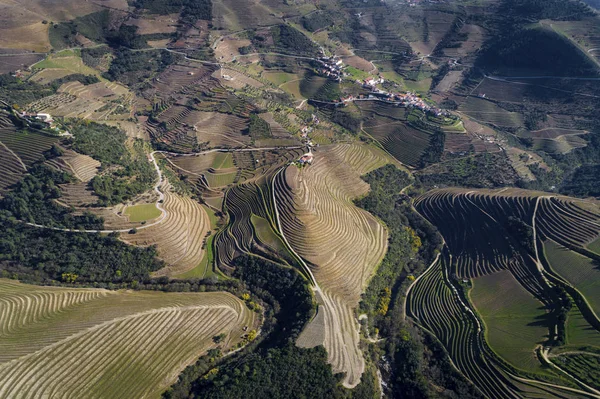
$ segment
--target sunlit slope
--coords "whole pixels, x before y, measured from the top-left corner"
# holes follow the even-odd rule
[[[373,216],[353,204],[352,199],[367,193],[369,186],[359,176],[385,164],[384,159],[364,146],[352,145],[340,145],[321,149],[316,153],[313,165],[300,169],[292,165],[279,175],[275,183],[275,190],[282,229],[291,246],[309,265],[322,292],[317,292],[317,298],[321,304],[318,315],[298,339],[298,346],[309,347],[324,344],[335,372],[346,372],[345,385],[352,386],[357,384],[364,369],[364,361],[358,346],[358,327],[354,312],[366,283],[385,253],[387,246],[387,231]]]
[[[169,265],[154,274],[159,276],[183,273],[192,269],[200,263],[204,254],[203,241],[210,227],[209,217],[203,207],[196,201],[188,197],[173,192],[171,186],[167,185],[164,189],[165,199],[162,205],[167,215],[157,224],[150,227],[138,230],[136,234],[122,234],[121,238],[128,243],[138,245],[156,245],[159,256]]]
[[[0,398],[56,397],[125,398],[159,397],[163,390],[175,381],[181,371],[214,345],[211,337],[226,332],[225,346],[230,346],[238,342],[244,326],[251,326],[254,322],[254,314],[247,309],[239,299],[228,293],[164,293],[40,287],[27,285],[8,280],[0,280]]]

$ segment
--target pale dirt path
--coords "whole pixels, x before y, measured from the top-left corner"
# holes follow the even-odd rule
[[[324,293],[318,284],[316,279],[310,268],[303,259],[294,249],[290,244],[285,235],[281,226],[275,193],[275,178],[281,173],[287,169],[284,167],[277,172],[272,180],[272,200],[274,204],[277,227],[280,232],[285,244],[301,264],[303,268],[306,272],[311,283],[313,292],[315,293],[315,297],[320,298],[323,302],[324,311],[331,313],[330,318],[334,325],[334,331],[342,332],[341,321],[334,310],[338,308],[337,307],[330,297]],[[351,389],[360,383],[360,379],[352,384],[345,381],[341,384],[345,387]],[[360,371],[361,375],[364,371],[364,362]],[[358,335],[359,331],[358,330],[351,332]]]
[[[25,171],[27,171],[27,168],[22,159],[3,143],[0,140],[0,145],[3,147],[11,154],[15,157],[21,166],[24,170]]]
[[[579,385],[585,389],[595,397],[600,398],[600,391],[597,390],[589,386],[554,363],[548,358],[548,354],[549,348],[545,347],[538,347],[536,349],[546,363],[547,363],[551,366],[569,377],[573,380],[577,382]]]
[[[265,147],[257,148],[235,149],[227,149],[217,148],[197,153],[183,154],[165,151],[155,151],[149,154],[156,171],[158,178],[152,190],[158,194],[158,198],[155,204],[157,208],[161,211],[161,215],[158,219],[151,223],[136,227],[136,230],[145,229],[157,225],[165,220],[168,215],[168,211],[163,207],[162,203],[164,202],[165,196],[161,188],[165,181],[159,166],[155,158],[155,154],[159,153],[180,156],[197,156],[215,152],[237,152],[264,151],[280,149],[294,149],[303,148],[303,146],[289,146],[285,147]],[[132,229],[100,230],[89,229],[83,230],[53,227],[27,222],[20,221],[29,226],[44,229],[58,231],[80,233],[101,233],[105,234],[116,233],[126,233]]]

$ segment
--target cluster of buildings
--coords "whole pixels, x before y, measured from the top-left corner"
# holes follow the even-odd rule
[[[309,149],[309,152],[305,153],[302,157],[299,158],[298,163],[301,165],[312,164],[313,160],[314,160],[314,156],[312,152],[313,151]]]
[[[71,135],[68,131],[62,129],[59,125],[55,124],[55,122],[51,115],[47,113],[29,113],[24,111],[18,114],[19,117],[27,122],[27,124],[36,127],[51,130],[60,135]]]
[[[321,64],[318,71],[323,75],[340,82],[345,75],[343,71],[343,61],[336,56],[329,57],[323,55],[316,60]]]
[[[310,139],[308,136],[313,130],[314,126],[319,125],[320,121],[316,115],[312,113],[311,117],[311,121],[306,125],[302,127],[301,132],[301,136],[304,142],[308,148],[308,152],[302,155],[297,161],[300,165],[312,164],[314,159],[314,155],[312,152],[312,147],[314,147],[314,143]]]
[[[345,105],[350,102],[356,101],[373,100],[384,101],[408,108],[415,108],[427,113],[437,116],[448,116],[452,115],[448,112],[432,106],[428,104],[416,94],[411,92],[401,93],[392,93],[378,88],[377,85],[384,82],[384,78],[369,78],[363,81],[357,80],[356,82],[365,88],[370,90],[371,94],[362,94],[357,96],[351,95],[343,97],[337,102],[341,105]]]
[[[378,90],[376,86],[378,85],[376,84],[382,84],[386,81],[382,78],[380,77],[376,79],[374,78],[370,78],[366,79],[363,81],[357,80],[356,83],[361,84],[365,88],[369,89],[370,90]]]
[[[48,127],[52,127],[54,123],[54,121],[51,115],[47,113],[28,113],[24,111],[20,114],[20,117],[29,121],[34,122],[40,122],[47,125]]]

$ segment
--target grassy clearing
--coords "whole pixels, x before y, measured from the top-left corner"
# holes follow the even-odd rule
[[[209,218],[209,223],[210,221],[211,228],[216,229],[217,227],[218,219],[214,211],[210,207],[203,205],[203,207],[207,214]]]
[[[125,213],[128,217],[130,222],[140,222],[150,220],[159,217],[161,214],[160,210],[157,208],[155,204],[142,204],[140,205],[130,206],[126,208]]]
[[[239,343],[243,326],[254,326],[256,316],[237,298],[226,292],[204,293],[171,293],[139,291],[116,291],[32,286],[2,279],[0,283],[0,303],[11,306],[11,314],[0,321],[3,338],[0,342],[0,397],[43,397],[47,396],[128,398],[137,397],[157,397],[176,380],[180,372],[208,350],[215,347],[212,337],[221,333],[227,334],[221,347],[228,348]]]
[[[584,295],[587,300],[596,314],[600,314],[600,266],[590,259],[567,249],[557,244],[553,241],[548,240],[544,244],[544,248],[545,254],[553,270],[565,279]]]
[[[382,76],[387,80],[403,86],[404,86],[404,81],[403,77],[394,71],[392,70],[388,70],[380,72],[381,77]]]
[[[262,77],[263,77],[275,85],[279,86],[283,84],[300,78],[298,74],[282,72],[265,71],[262,73]]]
[[[230,168],[234,167],[232,154],[228,153],[217,153],[213,161],[212,167],[215,169],[221,169]]]
[[[486,326],[486,338],[491,348],[500,356],[517,368],[528,371],[537,372],[543,371],[534,351],[535,347],[544,341],[548,333],[548,329],[542,304],[538,301],[517,282],[510,272],[505,270],[475,279],[470,293],[470,297],[478,312],[483,319]]]
[[[73,73],[76,73],[88,75],[94,75],[101,79],[100,73],[96,70],[85,65],[78,51],[76,50],[65,50],[51,55],[31,67],[35,69],[64,69]]]
[[[426,78],[418,81],[408,80],[404,80],[404,85],[407,90],[419,93],[420,92],[424,93],[428,92],[431,86],[432,79],[430,78]]]
[[[286,247],[279,236],[274,232],[271,226],[267,220],[259,216],[253,214],[251,216],[251,220],[259,240],[263,243],[271,247],[275,251],[279,253],[287,253],[288,252]]]
[[[286,83],[280,86],[280,88],[290,94],[295,98],[300,99],[305,99],[305,97],[301,94],[300,85],[300,80],[295,80]]]
[[[226,173],[214,173],[206,172],[205,177],[210,187],[223,187],[233,183],[238,172]]]
[[[370,74],[361,70],[351,66],[347,66],[345,70],[349,75],[349,79],[354,80],[364,80],[368,78],[369,78]]]

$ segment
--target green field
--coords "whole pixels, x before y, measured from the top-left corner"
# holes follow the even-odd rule
[[[430,88],[432,81],[431,77],[417,81],[409,80],[407,79],[403,81],[404,87],[405,85],[406,90],[419,93],[427,93]]]
[[[486,326],[486,337],[490,346],[496,353],[515,367],[527,371],[538,372],[542,371],[541,366],[534,352],[536,346],[544,342],[548,333],[548,329],[542,304],[538,301],[517,282],[510,272],[504,270],[499,272],[474,279],[470,297],[478,312],[483,319]]]
[[[214,173],[206,172],[205,177],[210,187],[223,187],[233,183],[237,175],[237,172],[227,173]]]
[[[158,217],[161,215],[161,211],[157,208],[155,204],[144,204],[138,205],[130,206],[126,208],[125,213],[128,217],[130,222],[140,222],[150,220]]]
[[[567,345],[580,347],[585,346],[594,346],[600,348],[600,333],[592,327],[590,325],[585,319],[577,307],[574,305],[569,313],[566,325]]]
[[[262,73],[262,77],[263,77],[274,84],[274,85],[279,86],[290,81],[299,79],[300,77],[298,74],[282,72],[269,71],[265,71]]]
[[[212,166],[215,169],[222,169],[234,167],[232,154],[228,153],[218,152],[220,153],[217,153],[214,159]]]
[[[351,66],[347,66],[344,71],[349,74],[348,78],[352,80],[364,80],[368,78],[369,78],[370,74],[361,70]]]
[[[100,73],[96,70],[85,65],[78,52],[71,50],[65,50],[49,56],[31,67],[35,69],[47,69],[51,68],[56,69],[64,69],[74,73],[89,75],[94,75],[100,78]]]
[[[298,99],[302,99],[306,98],[302,95],[300,87],[300,80],[293,80],[281,85],[280,88],[285,91],[292,95],[294,98]]]
[[[251,216],[251,220],[258,238],[261,242],[269,246],[275,251],[279,253],[287,253],[287,249],[285,245],[279,237],[273,231],[268,221],[261,217],[253,214]]]
[[[203,205],[203,207],[209,217],[211,228],[215,229],[217,226],[218,219],[213,210],[213,209],[207,206]]]
[[[544,248],[545,254],[553,270],[565,279],[579,291],[586,299],[596,314],[600,314],[600,266],[590,259],[567,249],[559,245],[552,241],[548,240],[544,242]]]
[[[600,254],[600,238],[598,238],[587,246],[589,250],[598,254]]]

